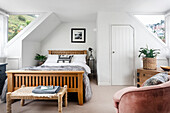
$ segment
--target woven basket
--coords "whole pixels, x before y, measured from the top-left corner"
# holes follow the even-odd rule
[[[143,69],[154,70],[156,70],[157,66],[156,68],[156,58],[143,58]]]

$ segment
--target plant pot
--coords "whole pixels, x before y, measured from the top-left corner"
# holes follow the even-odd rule
[[[143,69],[154,70],[156,70],[157,69],[156,64],[157,66],[156,59],[157,58],[145,58],[144,56],[143,61]]]
[[[38,61],[38,66],[42,65],[44,62],[42,61]]]

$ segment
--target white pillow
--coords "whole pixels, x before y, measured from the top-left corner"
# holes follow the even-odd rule
[[[86,54],[77,54],[79,55],[74,55],[73,58],[72,62],[81,62],[86,63]]]
[[[44,62],[47,63],[57,63],[58,57],[58,55],[48,55],[48,57],[46,61]]]

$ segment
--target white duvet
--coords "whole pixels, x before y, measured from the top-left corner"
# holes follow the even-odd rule
[[[44,62],[46,63],[42,64],[42,66],[79,66],[84,67],[86,71],[88,74],[92,72],[91,71],[90,67],[86,64],[82,62],[78,62],[68,63],[50,63]]]

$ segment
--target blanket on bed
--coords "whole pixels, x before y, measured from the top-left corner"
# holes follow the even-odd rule
[[[77,66],[36,66],[38,67],[34,66],[32,67],[28,67],[20,69],[23,70],[28,70],[43,71],[84,71],[83,78],[83,84],[84,90],[85,100],[86,102],[90,100],[92,96],[92,92],[89,77],[88,79],[88,74],[84,68],[85,67]],[[7,83],[5,83],[4,86],[7,86]]]

